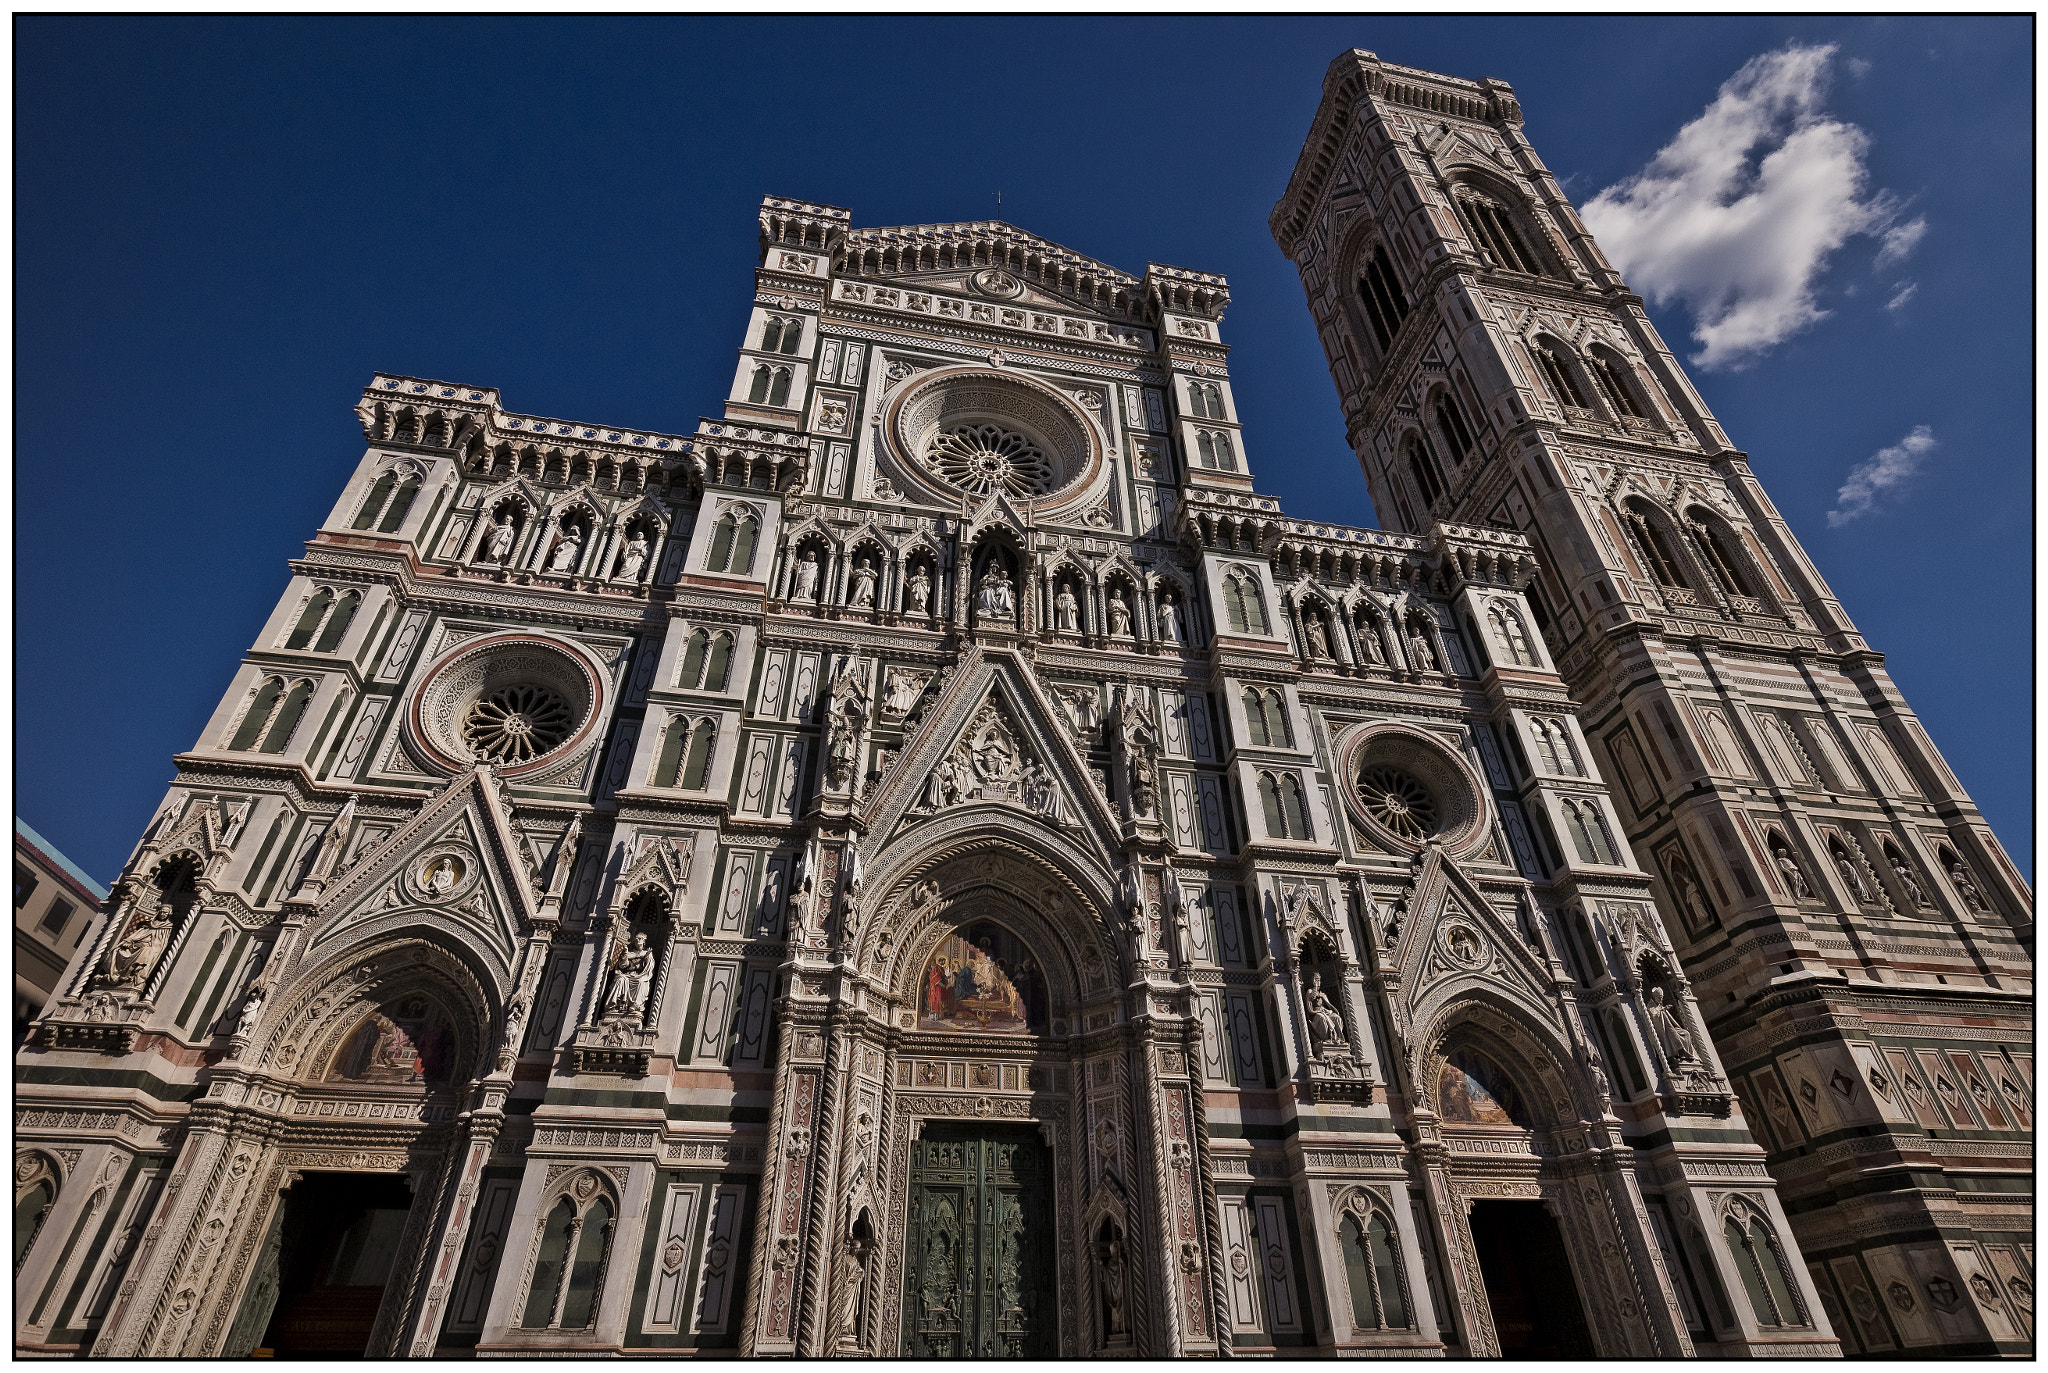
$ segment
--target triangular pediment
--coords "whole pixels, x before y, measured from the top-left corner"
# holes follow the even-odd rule
[[[961,295],[999,306],[1038,306],[1115,322],[1137,322],[1143,310],[1140,279],[1102,262],[1000,221],[861,228],[846,235],[840,255],[845,276]],[[1001,274],[996,280],[981,276],[989,272]]]
[[[1398,961],[1412,1009],[1439,991],[1443,983],[1461,979],[1484,981],[1496,990],[1513,993],[1547,1017],[1544,992],[1549,980],[1548,970],[1532,950],[1512,916],[1504,914],[1456,865],[1445,859],[1440,849],[1432,849],[1422,861],[1409,902],[1409,927],[1403,931]]]
[[[324,958],[353,942],[370,940],[396,928],[435,928],[448,940],[469,948],[508,985],[520,935],[540,906],[528,868],[527,847],[514,827],[500,786],[485,768],[475,767],[451,780],[424,808],[351,868],[335,876],[322,894],[308,932],[307,954]]]
[[[1052,826],[1080,837],[1105,857],[1119,848],[1117,817],[1088,775],[1086,763],[1072,742],[1068,719],[1030,669],[1015,653],[975,646],[925,710],[918,730],[862,808],[868,833],[891,836],[963,807],[992,807],[1012,813],[1021,821]]]

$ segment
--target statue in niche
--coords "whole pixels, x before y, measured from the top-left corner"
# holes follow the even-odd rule
[[[1110,637],[1121,639],[1131,639],[1131,622],[1129,609],[1123,599],[1121,590],[1112,590],[1108,610]]]
[[[1070,583],[1062,583],[1055,600],[1056,625],[1059,631],[1069,633],[1078,632],[1078,601],[1074,594]]]
[[[1092,737],[1100,726],[1100,701],[1095,689],[1083,687],[1059,692],[1058,697],[1064,704],[1073,729],[1083,737]]]
[[[794,601],[810,601],[816,598],[820,570],[815,550],[806,550],[794,573],[794,588],[790,599]]]
[[[1437,662],[1426,631],[1418,624],[1411,621],[1409,629],[1409,646],[1415,669],[1419,672],[1433,672],[1437,670]]]
[[[1911,904],[1915,907],[1921,907],[1929,904],[1921,888],[1912,874],[1909,863],[1894,851],[1886,849],[1887,862]]]
[[[1952,883],[1971,912],[1981,914],[1986,910],[1981,894],[1960,860],[1951,860],[1946,869]]]
[[[1673,1067],[1698,1062],[1697,1056],[1691,1034],[1680,1021],[1676,1012],[1666,1001],[1665,989],[1661,986],[1652,986],[1648,992],[1646,1012],[1652,1030]]]
[[[103,964],[102,985],[118,988],[136,988],[144,982],[168,940],[171,922],[162,905],[153,903],[148,909],[139,909],[122,939],[109,951]]]
[[[857,1237],[849,1237],[841,1247],[834,1263],[833,1279],[834,1287],[829,1328],[829,1348],[837,1355],[857,1355],[861,1353],[856,1330],[856,1321],[866,1273],[866,1261],[874,1245]]]
[[[1348,1057],[1348,1050],[1342,1017],[1330,996],[1321,989],[1320,973],[1311,972],[1308,976],[1303,999],[1314,1058],[1322,1059],[1333,1052]]]
[[[1104,1307],[1105,1335],[1113,1341],[1125,1336],[1125,1273],[1126,1255],[1121,1233],[1108,1227],[1108,1237],[1097,1242],[1096,1249]]]
[[[244,1037],[252,1033],[261,1015],[264,1003],[265,987],[258,981],[251,984],[245,996],[233,1033],[238,1037]]]
[[[1854,862],[1844,850],[1837,848],[1832,851],[1835,864],[1854,898],[1861,903],[1870,903],[1873,899]]]
[[[421,879],[422,888],[430,898],[437,898],[444,895],[456,884],[460,877],[459,866],[453,856],[443,855],[430,866]]]
[[[1319,660],[1328,659],[1330,655],[1327,637],[1320,615],[1312,611],[1304,615],[1304,630],[1309,656],[1313,659]]]
[[[1172,595],[1160,596],[1157,607],[1161,642],[1178,645],[1181,641],[1178,610]]]
[[[619,580],[637,581],[647,561],[650,550],[649,542],[644,533],[636,530],[622,552],[617,573]]]
[[[1120,690],[1116,711],[1117,721],[1116,755],[1124,768],[1128,794],[1134,811],[1140,817],[1154,814],[1157,796],[1157,769],[1158,739],[1156,732],[1138,709],[1134,708],[1128,695]]]
[[[1814,893],[1799,864],[1788,849],[1773,845],[1774,862],[1785,878],[1788,889],[1796,900],[1809,900],[1814,898]]]
[[[907,586],[912,614],[927,616],[932,586],[932,580],[924,565],[920,563],[914,567]]]
[[[1050,772],[1032,760],[1026,760],[1023,770],[1021,784],[1022,798],[1027,808],[1058,823],[1063,817],[1060,793]]]
[[[863,557],[858,562],[852,576],[852,588],[848,605],[857,608],[871,608],[874,604],[877,575],[868,558]]]
[[[1002,563],[992,559],[978,589],[977,609],[982,619],[1009,622],[1015,619],[1015,605],[1012,584]]]
[[[549,567],[552,572],[568,573],[574,570],[581,553],[583,540],[579,529],[573,525],[565,528],[561,538],[550,556]]]
[[[854,772],[860,734],[868,716],[868,704],[855,658],[847,657],[834,680],[827,713],[829,781],[834,789],[844,789],[850,782]]]
[[[610,1022],[634,1021],[643,1015],[653,979],[655,957],[644,931],[634,933],[630,942],[617,956],[606,991],[605,1019]]]
[[[1575,1058],[1593,1087],[1603,1110],[1607,1107],[1611,1099],[1610,1083],[1597,1053],[1588,1042],[1581,1041],[1575,1048]]]
[[[1377,621],[1368,615],[1361,624],[1360,642],[1367,659],[1371,664],[1384,666],[1385,662]]]
[[[499,515],[486,540],[485,557],[488,561],[503,563],[509,558],[516,535],[510,512]]]

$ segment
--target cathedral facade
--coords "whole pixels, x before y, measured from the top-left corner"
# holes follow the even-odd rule
[[[1221,276],[1154,264],[1137,277],[999,222],[856,229],[842,208],[764,200],[755,298],[722,415],[676,435],[516,413],[491,388],[379,374],[356,406],[367,448],[177,777],[16,1064],[16,1352],[26,1355],[897,1355],[930,1357],[1281,1354],[1767,1355],[2020,1350],[2031,1342],[2030,893],[1525,141],[1509,90],[1342,56],[1273,229],[1303,278],[1383,530],[1294,518],[1257,490],[1258,441],[1236,419]]]

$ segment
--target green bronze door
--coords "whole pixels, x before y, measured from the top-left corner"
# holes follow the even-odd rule
[[[931,1124],[915,1144],[912,1164],[904,1352],[911,1357],[1053,1357],[1056,1353],[1055,1257],[1052,1230],[1052,1177],[1044,1145],[1034,1129]]]

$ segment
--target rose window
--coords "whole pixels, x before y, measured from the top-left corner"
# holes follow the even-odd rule
[[[1420,782],[1400,769],[1384,765],[1366,767],[1359,779],[1359,795],[1367,814],[1388,830],[1407,839],[1420,840],[1435,830],[1437,822],[1437,808],[1431,794]]]
[[[576,724],[575,714],[567,703],[543,686],[517,683],[486,692],[470,704],[461,724],[461,738],[476,754],[502,764],[519,764],[546,754],[566,740]]]
[[[1030,498],[1050,493],[1057,486],[1055,465],[1042,449],[1026,436],[992,423],[968,423],[944,429],[932,435],[924,454],[924,463],[947,484],[982,495],[1000,490],[1016,498]]]

